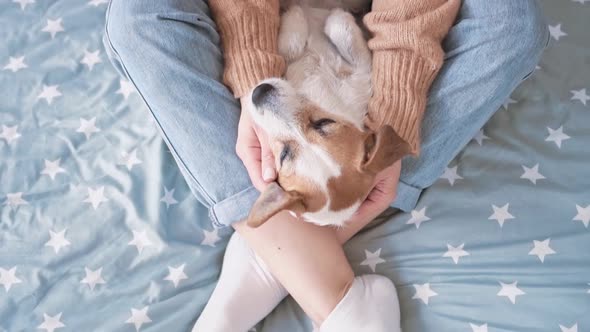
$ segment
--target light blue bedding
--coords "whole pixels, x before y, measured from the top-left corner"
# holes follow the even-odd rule
[[[188,331],[214,288],[230,229],[214,230],[204,209],[191,194],[141,100],[126,81],[121,80],[107,60],[101,41],[106,0],[59,0],[55,1],[5,0],[0,3],[0,237],[0,331]],[[376,272],[391,277],[397,286],[401,302],[404,331],[519,331],[590,331],[590,96],[590,43],[589,32],[590,0],[543,0],[553,38],[538,68],[454,161],[437,184],[425,192],[412,214],[385,215],[346,246],[351,263],[358,273]],[[311,331],[311,324],[292,299],[287,299],[255,330],[260,331]]]

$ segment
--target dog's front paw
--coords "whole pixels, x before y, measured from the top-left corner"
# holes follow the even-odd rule
[[[281,24],[278,42],[279,53],[284,56],[288,60],[292,60],[298,58],[303,53],[309,33],[308,26],[303,9],[299,6],[292,6],[281,16]]]
[[[357,26],[354,16],[350,13],[339,8],[332,11],[326,20],[324,29],[324,33],[336,44],[344,42],[350,43],[352,37],[353,31]]]

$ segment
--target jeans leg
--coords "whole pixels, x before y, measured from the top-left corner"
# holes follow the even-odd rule
[[[549,38],[547,27],[541,10],[535,0],[464,0],[455,24],[451,29],[443,44],[446,54],[445,63],[431,88],[426,111],[422,125],[421,155],[417,158],[406,157],[402,162],[402,169],[397,197],[392,206],[407,212],[415,207],[422,190],[432,185],[443,172],[448,164],[487,121],[522,80],[533,71]]]
[[[246,170],[235,152],[235,147],[240,110],[239,105],[230,92],[221,82],[223,66],[219,37],[205,1],[199,0],[112,0],[108,8],[104,42],[114,66],[134,84],[161,130],[163,136],[192,191],[202,203],[210,209],[212,221],[218,226],[227,225],[246,218],[250,208],[260,193],[252,186]]]

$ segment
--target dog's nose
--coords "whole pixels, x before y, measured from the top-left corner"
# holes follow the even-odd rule
[[[258,107],[266,103],[268,99],[272,94],[272,93],[275,89],[273,85],[267,83],[263,83],[263,84],[258,85],[254,90],[252,94],[252,101],[255,106]]]

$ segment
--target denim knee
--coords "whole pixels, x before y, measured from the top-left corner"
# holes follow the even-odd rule
[[[533,71],[539,60],[542,53],[549,41],[549,33],[547,24],[543,13],[537,1],[535,0],[520,0],[516,1],[510,1],[509,6],[513,7],[511,11],[513,14],[509,19],[505,20],[509,33],[504,37],[513,40],[505,44],[512,46],[504,51],[512,52],[512,58],[518,58],[522,59],[522,64],[527,72],[527,74]]]
[[[137,47],[146,39],[157,38],[149,35],[153,33],[157,33],[159,23],[169,19],[177,19],[188,22],[192,21],[202,27],[204,26],[213,33],[215,29],[215,25],[210,17],[208,6],[205,0],[111,0],[107,12],[104,43],[109,44],[107,48],[113,49],[118,53],[124,53],[132,56],[137,51]]]

